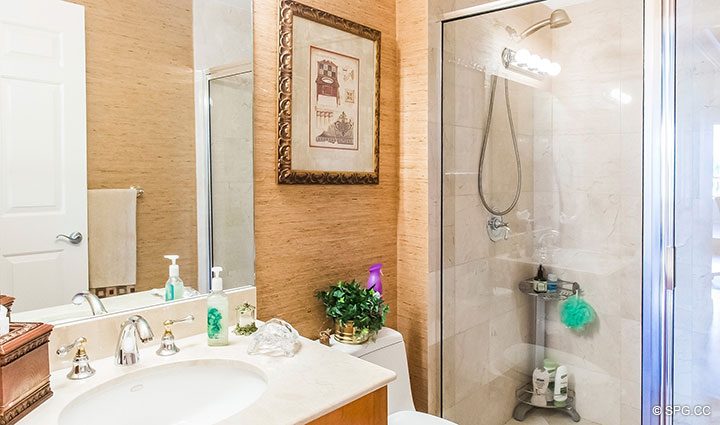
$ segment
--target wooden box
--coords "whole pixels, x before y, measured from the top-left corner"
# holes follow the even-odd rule
[[[8,425],[13,424],[43,402],[52,396],[49,380],[50,374],[49,368],[48,343],[52,325],[40,323],[11,323],[9,333],[0,337],[0,425]]]

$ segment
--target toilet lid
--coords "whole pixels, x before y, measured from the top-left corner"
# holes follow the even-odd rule
[[[394,413],[388,417],[388,425],[458,425],[454,423],[441,418],[420,412],[410,411],[399,411]]]

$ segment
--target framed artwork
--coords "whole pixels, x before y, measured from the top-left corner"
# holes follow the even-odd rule
[[[364,26],[291,0],[281,0],[280,13],[278,107],[278,184],[377,184],[379,180],[379,116],[380,74],[380,32]]]

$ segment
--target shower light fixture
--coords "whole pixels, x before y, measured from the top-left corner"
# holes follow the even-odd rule
[[[502,61],[506,69],[512,70],[540,79],[546,76],[557,76],[561,70],[561,66],[547,58],[543,58],[536,54],[532,54],[526,49],[521,49],[517,51],[507,48],[502,51]]]

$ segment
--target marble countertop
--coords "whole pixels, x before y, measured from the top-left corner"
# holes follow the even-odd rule
[[[55,395],[19,421],[17,425],[55,425],[63,408],[78,396],[92,390],[106,382],[130,372],[161,365],[199,359],[224,359],[242,361],[259,368],[267,378],[267,389],[256,402],[230,418],[223,420],[220,424],[266,425],[303,424],[318,418],[386,385],[395,379],[394,372],[307,339],[301,338],[302,347],[293,358],[246,354],[251,337],[236,336],[230,331],[230,345],[222,347],[208,347],[204,333],[175,341],[182,351],[168,358],[155,355],[159,342],[159,336],[142,348],[139,363],[131,366],[116,366],[113,357],[93,360],[91,348],[87,348],[91,364],[97,371],[95,375],[85,380],[71,381],[66,376],[69,366],[51,374],[51,387]],[[102,418],[92,418],[96,421]]]

